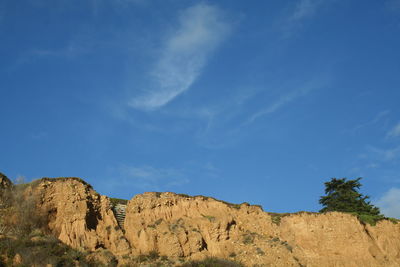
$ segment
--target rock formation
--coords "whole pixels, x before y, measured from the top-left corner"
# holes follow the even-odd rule
[[[2,173],[0,173],[0,209],[3,207],[4,203],[4,197],[7,190],[11,189],[13,185],[11,181],[9,180],[7,176],[6,176]]]
[[[200,258],[208,255],[239,260],[247,266],[252,266],[256,264],[263,264],[274,266],[400,266],[400,224],[394,224],[388,221],[382,221],[375,226],[365,225],[359,222],[356,217],[348,214],[334,212],[325,214],[302,213],[285,216],[274,222],[274,215],[263,212],[260,207],[247,205],[234,205],[204,197],[188,197],[170,193],[146,193],[134,197],[128,204],[125,222],[126,234],[127,239],[135,246],[139,253],[147,253],[153,250],[159,251],[161,255]]]
[[[12,182],[2,173],[0,173],[0,190],[3,190],[8,189],[12,187]]]
[[[124,236],[123,232],[118,225],[111,208],[109,199],[105,196],[101,196],[93,190],[91,186],[77,178],[68,178],[54,179],[44,178],[33,183],[29,189],[38,201],[41,215],[47,217],[48,227],[53,234],[64,243],[73,247],[93,251],[99,248],[106,248],[116,255],[126,254],[130,253],[130,246]]]
[[[127,203],[124,223],[120,223],[124,230],[118,224],[108,197],[99,195],[88,184],[77,178],[65,178],[53,179],[45,178],[32,183],[27,192],[36,197],[40,213],[47,218],[49,230],[63,242],[75,248],[95,251],[99,249],[107,249],[117,256],[147,254],[155,251],[162,255],[174,258],[197,259],[212,256],[239,261],[248,266],[400,266],[400,225],[386,220],[378,222],[376,226],[364,225],[353,215],[335,212],[323,214],[302,212],[283,216],[264,212],[261,207],[247,204],[236,205],[202,196],[193,197],[171,193],[159,193],[153,192],[137,195]]]

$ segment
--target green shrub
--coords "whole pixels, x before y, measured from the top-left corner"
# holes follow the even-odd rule
[[[191,261],[183,264],[181,267],[245,267],[242,264],[237,262],[226,260],[215,258],[207,258],[201,261]]]
[[[150,251],[149,255],[148,253],[148,258],[151,260],[155,260],[159,258],[160,257],[158,252],[154,250],[152,251]]]
[[[242,240],[244,244],[252,244],[254,241],[255,237],[254,233],[246,233],[243,235],[243,239]]]
[[[17,253],[22,256],[22,266],[42,266],[47,264],[51,264],[54,266],[75,266],[74,262],[76,261],[80,262],[80,266],[99,266],[95,261],[91,264],[85,259],[86,253],[73,249],[51,236],[45,236],[38,242],[31,241],[29,238],[16,239],[12,238],[2,238],[0,241],[0,255],[4,256],[8,259],[12,260]],[[4,266],[11,266],[9,263]]]
[[[273,214],[275,215],[271,215],[271,219],[272,223],[277,224],[275,225],[280,225],[281,219],[282,216],[278,215],[280,214]]]
[[[375,226],[378,221],[384,219],[384,216],[380,215],[362,214],[355,214],[361,223],[366,224],[370,224],[371,226]]]
[[[142,255],[138,255],[136,259],[137,261],[137,262],[141,263],[147,261],[148,258],[147,255],[146,255],[140,254]]]
[[[2,229],[10,234],[12,234],[19,238],[22,238],[30,235],[34,230],[39,231],[47,231],[47,220],[46,216],[42,216],[37,209],[38,197],[31,193],[25,191],[26,187],[20,185],[16,185],[11,190],[4,192],[3,201],[3,207],[0,214],[0,220]]]
[[[281,218],[287,216],[291,215],[291,213],[275,213],[269,212],[271,213],[267,213],[271,216],[271,222],[277,225],[280,225],[281,222]]]
[[[167,256],[163,255],[163,257],[162,255],[160,259],[163,261],[168,261],[169,260]]]
[[[265,255],[265,253],[261,248],[257,247],[256,249],[256,253],[261,256],[264,255]]]
[[[113,206],[117,205],[118,204],[127,205],[128,200],[117,198],[110,198],[110,201]]]
[[[209,219],[208,220],[211,222],[213,222],[217,219],[213,216],[200,214],[204,217],[203,218]]]

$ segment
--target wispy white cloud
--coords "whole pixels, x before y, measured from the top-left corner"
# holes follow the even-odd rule
[[[274,113],[288,104],[296,100],[297,98],[308,95],[311,92],[324,86],[325,86],[326,81],[320,80],[314,80],[306,84],[302,87],[291,91],[283,95],[274,102],[268,106],[262,109],[255,113],[247,120],[245,124],[251,123],[260,117]]]
[[[348,131],[353,132],[355,132],[365,127],[371,126],[376,124],[386,117],[388,116],[386,115],[390,114],[390,111],[388,110],[384,110],[375,115],[372,119],[368,121],[357,125],[351,130]]]
[[[400,188],[397,188],[393,187],[384,194],[376,203],[377,206],[380,207],[381,211],[385,216],[390,217],[399,218],[400,220]]]
[[[144,5],[150,2],[150,0],[116,0],[117,3],[122,4],[131,4],[140,5]]]
[[[400,12],[400,0],[387,0],[386,3],[386,7],[387,5],[388,9],[394,12]]]
[[[298,21],[311,16],[315,13],[321,2],[320,0],[299,0],[291,16],[289,17],[289,21],[294,21],[292,22]]]
[[[388,133],[387,136],[390,137],[399,137],[400,135],[400,122],[392,128]]]
[[[328,2],[321,0],[301,0],[296,2],[297,3],[287,16],[283,20],[282,24],[285,37],[291,37],[295,32],[295,30],[299,28],[305,20],[310,18],[314,16],[317,11],[322,5],[322,4]]]
[[[228,23],[224,19],[221,11],[217,7],[204,4],[199,4],[185,10],[180,14],[179,21],[179,25],[175,32],[169,36],[164,44],[160,58],[155,64],[150,74],[152,79],[153,85],[141,95],[132,99],[129,104],[134,108],[146,110],[153,110],[162,107],[187,90],[191,87],[201,73],[211,54],[227,36],[230,28]]]
[[[249,123],[253,122],[258,118],[262,116],[270,114],[275,112],[282,107],[287,104],[293,101],[297,98],[303,95],[305,95],[311,90],[294,90],[296,91],[292,91],[287,94],[283,95],[276,101],[270,105],[252,115],[248,121]]]
[[[44,131],[38,131],[40,132],[35,132],[30,135],[31,138],[35,140],[40,140],[45,138],[48,137],[48,133]]]
[[[17,59],[14,64],[9,67],[10,70],[14,70],[25,64],[34,62],[41,59],[47,58],[51,58],[67,60],[76,59],[77,57],[90,51],[91,44],[87,42],[75,41],[71,41],[63,47],[59,48],[34,48],[24,52]]]
[[[58,49],[34,49],[30,51],[30,52],[32,56],[41,57],[51,56],[56,57],[63,57],[70,58],[75,57],[78,55],[87,51],[87,48],[82,44],[78,44],[77,42],[71,41],[65,47]]]
[[[171,168],[157,168],[150,166],[128,166],[124,165],[120,167],[120,172],[124,183],[129,184],[134,184],[135,187],[146,190],[158,190],[162,187],[178,186],[187,183],[188,179],[184,175],[182,170],[175,169]]]
[[[1,27],[5,16],[5,3],[0,3],[0,25]]]
[[[381,166],[379,165],[381,164],[375,163],[368,163],[366,167],[370,169],[375,169]]]
[[[399,158],[400,154],[400,146],[389,148],[384,149],[375,147],[373,146],[367,146],[367,150],[370,152],[367,154],[372,154],[371,156],[377,160],[384,161],[391,161],[396,159]]]

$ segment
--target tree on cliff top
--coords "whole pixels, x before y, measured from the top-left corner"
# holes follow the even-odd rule
[[[332,178],[331,181],[325,183],[325,192],[326,196],[321,196],[319,203],[325,206],[319,211],[322,212],[334,211],[345,212],[350,212],[355,213],[359,215],[364,215],[381,216],[379,208],[371,204],[370,205],[369,196],[365,196],[358,192],[359,188],[361,187],[360,178],[353,180],[348,180],[345,178],[338,179],[336,178]]]

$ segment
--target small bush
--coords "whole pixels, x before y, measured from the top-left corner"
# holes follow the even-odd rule
[[[257,247],[256,249],[256,253],[261,256],[264,255],[265,255],[265,253],[261,248]]]
[[[272,223],[277,224],[275,225],[280,225],[281,220],[281,216],[271,216],[271,219]]]
[[[82,265],[79,266],[89,266],[87,261],[85,258],[86,254],[82,252],[73,249],[62,243],[58,240],[51,236],[45,236],[38,242],[34,242],[27,238],[18,239],[8,238],[4,238],[0,240],[0,255],[2,255],[6,258],[12,260],[17,253],[22,256],[22,266],[42,266],[48,264],[55,266],[75,266],[74,262],[77,261]],[[94,266],[99,266],[94,261]],[[11,266],[11,264],[6,265],[4,266]]]
[[[366,224],[370,224],[371,226],[375,226],[377,222],[384,219],[384,216],[380,215],[361,214],[360,214],[355,214],[361,223]]]
[[[179,227],[179,225],[175,223],[169,225],[169,230],[173,232],[175,232]]]
[[[37,208],[38,196],[24,190],[27,188],[26,184],[21,184],[13,187],[10,191],[4,192],[3,203],[3,209],[1,210],[0,219],[1,225],[4,230],[15,235],[19,238],[22,238],[30,235],[35,230],[47,230],[47,224],[46,217],[39,214],[39,210]]]
[[[251,234],[251,233],[247,233],[243,235],[243,240],[242,240],[244,244],[252,244],[254,241],[254,235]]]
[[[210,222],[213,222],[217,219],[213,216],[205,215],[201,214],[204,218],[208,219]]]
[[[281,221],[281,218],[287,216],[291,215],[289,214],[291,213],[268,213],[271,217],[271,222],[277,225],[280,225]]]
[[[128,200],[116,198],[110,198],[110,201],[113,206],[117,205],[118,204],[127,205]]]
[[[169,261],[168,257],[164,255],[163,256],[162,255],[160,259],[163,261]]]
[[[148,258],[151,260],[155,260],[159,258],[160,257],[158,252],[154,250],[155,251],[151,251],[148,255]]]
[[[194,198],[192,196],[185,194],[183,194],[181,193],[176,195],[186,198]]]
[[[274,242],[279,242],[280,241],[279,237],[275,237],[270,240]]]
[[[226,260],[214,258],[207,258],[201,261],[191,261],[183,264],[181,267],[243,267],[245,266],[237,262]]]
[[[148,258],[147,255],[141,255],[143,254],[137,256],[137,262],[142,263],[142,262],[146,262]]]

